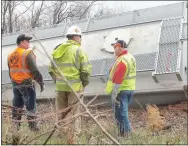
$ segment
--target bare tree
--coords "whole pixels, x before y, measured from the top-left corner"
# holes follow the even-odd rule
[[[104,16],[109,16],[115,14],[115,10],[113,9],[108,8],[110,7],[104,7],[104,5],[100,4],[102,5],[99,5],[97,10],[94,15],[95,19],[96,18]]]
[[[20,23],[21,23],[21,19],[19,19],[20,15],[18,15],[17,10],[18,10],[18,6],[22,6],[20,5],[25,3],[22,1],[11,1],[5,0],[3,1],[2,2],[2,25],[1,29],[3,34],[6,33],[12,33],[14,31],[19,31],[21,26]],[[23,14],[27,12],[30,8],[32,4],[28,7],[24,7],[27,8],[21,13]]]
[[[46,12],[49,18],[50,24],[55,25],[53,24],[58,24],[64,22],[66,22],[70,20],[80,20],[86,18],[88,13],[89,13],[90,9],[95,1],[62,1],[62,0],[60,1],[52,2],[50,7],[47,8],[47,12]],[[51,14],[53,15],[48,15]]]
[[[15,31],[21,31],[23,24],[24,26],[24,22],[18,13],[18,10],[22,14],[27,15],[27,20],[32,28],[57,24],[65,22],[73,21],[77,20],[86,19],[93,13],[95,18],[103,16],[108,16],[122,12],[123,12],[127,9],[123,7],[110,9],[110,8],[104,6],[104,4],[100,4],[94,3],[97,1],[62,1],[64,0],[56,1],[49,1],[51,2],[43,1],[33,1],[28,5],[30,6],[24,4],[27,3],[22,1],[21,1],[6,0],[2,1],[2,28],[1,26],[2,33],[11,33]],[[20,11],[20,6],[24,6],[22,7]]]
[[[39,27],[40,16],[42,15],[44,2],[43,0],[40,5],[41,6],[36,7],[35,3],[34,2],[31,14],[31,18],[29,19],[31,19],[31,23],[30,24],[32,28]]]
[[[33,2],[30,6],[26,6],[23,1],[22,3],[26,9],[26,10],[23,11],[22,14],[26,13],[34,4],[35,2],[34,0]],[[11,22],[14,23],[14,21],[19,21],[17,19],[22,15],[14,14],[16,15],[14,20]]]
[[[93,12],[94,14],[93,18],[94,17],[95,18],[109,16],[115,15],[119,13],[122,13],[128,11],[127,7],[124,5],[119,6],[115,8],[108,8],[110,7],[103,5],[105,4],[100,4],[96,5],[95,9],[97,9]]]
[[[4,1],[2,1],[2,10],[1,11],[2,15],[1,13],[2,17],[2,27],[1,28],[2,34],[6,32],[7,29],[6,24],[6,16],[8,8],[8,1],[6,0]]]
[[[8,26],[8,32],[11,33],[13,28],[12,26],[12,22],[13,10],[13,2],[12,1],[8,1],[8,14],[9,12],[8,24],[9,28]]]
[[[13,25],[12,20],[14,15],[15,9],[20,3],[21,5],[21,1],[10,1],[12,0],[8,1],[8,32],[11,33],[13,32]]]
[[[80,14],[79,20],[81,20],[83,16],[87,13],[90,13],[88,12],[89,10],[93,5],[96,1],[89,1],[89,3],[81,15]]]
[[[67,3],[67,1],[61,1],[63,0],[55,2],[53,6],[54,6],[53,13],[53,18],[52,16],[53,20],[53,24],[59,24],[64,19],[63,15],[64,17],[64,13],[66,13]]]

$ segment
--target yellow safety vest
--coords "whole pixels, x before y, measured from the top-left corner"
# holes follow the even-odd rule
[[[112,79],[113,76],[118,63],[122,61],[126,66],[126,72],[124,76],[124,79],[120,86],[118,90],[118,93],[123,90],[135,90],[136,82],[136,63],[135,59],[132,55],[128,53],[128,54],[123,55],[117,59],[113,66],[111,71],[109,77],[106,87],[105,91],[107,92],[105,93],[111,94],[113,90],[114,86],[114,82],[113,84]]]
[[[62,44],[56,49],[52,52],[52,56],[53,60],[57,65],[59,69],[63,74],[66,79],[68,80],[72,87],[75,91],[79,91],[83,89],[83,86],[80,77],[80,72],[81,70],[89,74],[90,76],[92,69],[92,68],[87,56],[87,55],[81,47],[77,42],[72,40],[68,40],[67,42]],[[50,65],[49,66],[49,72],[52,72],[56,77],[56,91],[64,91],[71,92],[71,90],[70,88],[61,77],[59,73],[57,71],[54,66]]]

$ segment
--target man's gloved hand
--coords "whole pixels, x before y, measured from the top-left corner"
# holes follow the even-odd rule
[[[119,106],[120,104],[120,98],[119,94],[118,94],[115,99],[115,104]]]
[[[121,104],[120,103],[120,98],[119,94],[113,96],[112,94],[112,102],[116,104],[117,105]]]
[[[41,84],[40,87],[41,91],[39,92],[43,92],[44,90],[44,84]]]
[[[80,74],[80,78],[82,82],[83,87],[86,87],[89,83],[89,77],[87,73],[83,73],[81,72]]]
[[[115,103],[119,103],[118,99],[119,100],[118,90],[120,86],[120,84],[114,84],[113,92],[112,93],[111,97],[113,102]]]

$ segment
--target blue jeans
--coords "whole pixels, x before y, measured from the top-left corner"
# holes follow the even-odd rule
[[[134,94],[134,91],[130,91],[126,90],[128,91],[121,91],[118,95],[120,104],[119,105],[117,104],[113,104],[114,114],[115,112],[115,119],[117,120],[118,130],[119,128],[119,133],[122,135],[126,133],[131,131],[130,124],[128,117],[128,105],[130,101]]]
[[[22,110],[21,110],[24,106],[25,105],[26,105],[27,113],[27,119],[29,120],[34,119],[35,116],[34,115],[36,111],[36,95],[35,86],[33,85],[13,85],[13,95],[14,93],[13,102],[13,106],[17,109],[13,109],[12,114],[12,118],[16,120],[21,120],[22,114]]]

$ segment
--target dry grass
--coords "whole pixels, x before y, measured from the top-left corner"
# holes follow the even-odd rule
[[[158,132],[163,129],[165,124],[165,121],[164,116],[163,118],[160,114],[159,108],[155,105],[147,105],[146,110],[147,108],[147,126],[148,130],[151,130],[153,132]]]
[[[134,132],[127,137],[122,138],[117,136],[117,128],[114,123],[111,109],[107,107],[96,107],[90,108],[93,114],[103,113],[98,118],[98,120],[106,130],[122,144],[187,144],[187,113],[186,111],[187,103],[175,104],[177,105],[163,106],[158,108],[154,106],[150,106],[148,110],[148,114],[145,113],[145,111],[137,109],[130,109],[129,112],[130,119]],[[55,120],[55,114],[37,122],[40,128],[40,132],[36,133],[29,131],[27,123],[22,123],[21,130],[17,135],[19,135],[21,143],[24,144],[43,144],[50,132],[53,128]],[[113,144],[104,134],[96,124],[85,114],[82,118],[82,131],[76,144]],[[3,109],[3,112],[10,113],[8,114],[2,113],[2,138],[4,145],[7,140],[7,144],[9,144],[12,142],[11,131],[11,118],[10,120],[11,110],[9,109]],[[57,130],[47,144],[68,144],[67,139],[67,128],[70,126],[68,125]],[[46,103],[38,103],[38,113],[39,117],[46,116],[54,112],[55,108],[53,102]],[[163,130],[164,125],[171,125],[171,129]],[[148,127],[152,127],[150,128],[155,130],[148,132]],[[153,131],[157,131],[158,135],[153,135]],[[165,118],[165,122],[161,119],[161,115]],[[35,140],[31,141],[33,138],[37,138]],[[156,118],[158,122],[154,122]],[[148,123],[146,120],[148,116]],[[23,117],[24,120],[26,117]]]

